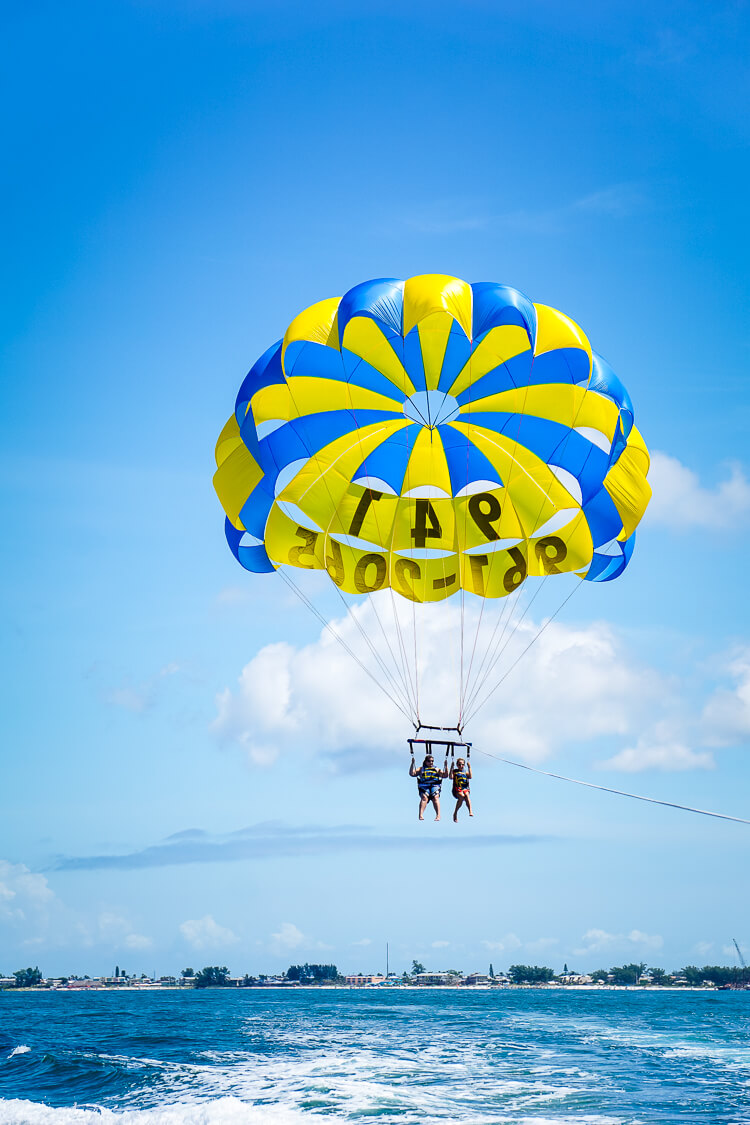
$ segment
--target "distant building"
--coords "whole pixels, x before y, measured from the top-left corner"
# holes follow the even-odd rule
[[[456,983],[461,983],[462,978],[446,972],[435,972],[431,973],[426,972],[411,976],[412,983],[421,986],[441,986]]]
[[[361,987],[384,983],[386,979],[384,975],[380,974],[372,974],[368,975],[360,974],[353,974],[345,976],[345,981],[348,986]]]
[[[496,978],[492,978],[485,974],[475,972],[469,974],[463,979],[462,984],[469,986],[489,986],[494,984]]]

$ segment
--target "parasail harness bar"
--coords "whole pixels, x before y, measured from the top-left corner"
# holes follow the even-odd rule
[[[412,757],[414,757],[414,746],[425,746],[427,754],[431,754],[433,746],[444,746],[447,759],[449,752],[453,760],[455,748],[465,748],[467,760],[470,756],[472,742],[461,741],[462,731],[461,726],[449,727],[440,727],[419,723],[414,730],[417,736],[421,730],[434,731],[441,733],[455,731],[458,739],[447,739],[430,737],[422,738],[415,737],[407,739]]]

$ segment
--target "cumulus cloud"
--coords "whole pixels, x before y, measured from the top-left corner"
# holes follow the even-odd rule
[[[297,948],[307,942],[305,936],[297,926],[289,922],[282,922],[279,931],[271,934],[271,939],[272,945],[276,950],[280,952]]]
[[[670,740],[659,741],[648,738],[639,738],[633,746],[627,747],[600,764],[600,768],[632,773],[653,769],[665,772],[675,772],[699,769],[713,769],[715,765],[714,756],[708,751],[694,750],[680,741]]]
[[[572,746],[593,744],[594,766],[623,773],[704,771],[715,767],[714,749],[744,741],[750,736],[750,645],[713,662],[724,681],[702,702],[699,693],[645,664],[629,648],[622,633],[603,621],[577,625],[523,616],[521,600],[496,633],[492,630],[508,611],[505,605],[486,607],[483,617],[474,604],[465,606],[463,632],[465,643],[463,672],[472,682],[462,713],[470,718],[469,736],[480,745],[501,746],[506,756],[538,764]],[[387,702],[366,674],[326,629],[315,642],[299,647],[285,642],[266,646],[244,667],[235,685],[219,693],[213,729],[220,740],[241,746],[254,766],[264,767],[286,754],[323,755],[330,768],[343,772],[384,767],[402,753],[406,717]],[[354,606],[351,616],[331,623],[336,634],[382,682],[384,673],[361,638],[364,633],[398,684],[399,652],[413,653],[415,632],[418,639],[420,714],[443,726],[455,722],[458,713],[460,602],[414,607],[384,591]],[[407,711],[413,680],[388,689]]]
[[[199,919],[187,920],[180,924],[180,932],[188,943],[196,950],[200,950],[224,947],[236,943],[239,939],[235,933],[229,928],[219,925],[209,913]]]
[[[114,910],[106,910],[99,913],[97,920],[97,936],[100,943],[117,948],[121,947],[133,950],[144,950],[152,947],[153,943],[151,938],[136,932],[129,917]]]
[[[21,949],[45,945],[61,948],[71,946],[76,949],[99,946],[103,949],[123,948],[133,950],[142,950],[152,947],[151,938],[136,931],[130,919],[116,909],[108,909],[93,913],[80,913],[67,906],[52,890],[45,875],[32,872],[26,865],[0,860],[0,933],[3,939],[2,944],[10,948],[15,941]]]
[[[494,953],[512,953],[521,948],[523,944],[517,935],[511,932],[506,934],[502,938],[493,940],[482,940],[481,945],[486,949]]]
[[[559,945],[559,939],[554,937],[542,937],[525,944],[525,948],[528,952],[535,953],[540,953],[549,952]]]
[[[750,483],[741,465],[735,462],[728,463],[726,477],[711,489],[702,485],[697,474],[674,457],[659,451],[653,451],[648,479],[654,493],[645,518],[648,523],[662,525],[678,531],[735,529],[746,524],[750,513]]]
[[[47,916],[47,907],[53,903],[55,896],[49,885],[45,876],[33,873],[25,864],[15,864],[0,859],[0,922],[21,923]]]
[[[133,950],[144,950],[152,948],[153,944],[152,939],[144,935],[136,933],[131,933],[125,936],[123,944],[126,948]]]
[[[704,708],[702,715],[703,734],[707,744],[715,746],[730,745],[746,740],[750,737],[750,648],[742,648],[732,654],[726,664],[726,670],[731,682],[731,687],[720,687],[712,695]]]
[[[436,949],[447,948],[451,943],[445,940],[436,940],[431,943],[431,948]]]
[[[611,933],[602,929],[592,928],[585,932],[581,940],[581,945],[573,951],[576,956],[586,956],[596,953],[620,952],[631,956],[656,952],[662,948],[664,943],[661,935],[650,935],[637,929],[633,929],[628,933]]]
[[[605,736],[622,736],[638,729],[650,709],[665,698],[668,689],[657,673],[632,659],[619,636],[604,622],[579,627],[552,622],[537,638],[541,622],[522,618],[508,630],[500,660],[493,669],[494,649],[482,664],[500,611],[494,608],[483,623],[471,673],[476,684],[492,669],[467,712],[489,696],[487,705],[472,722],[472,737],[489,745],[502,745],[508,754],[539,762],[563,746]],[[338,769],[371,768],[374,760],[383,762],[388,751],[401,755],[405,720],[395,707],[390,707],[347,653],[324,631],[317,641],[299,649],[285,642],[264,647],[243,670],[235,687],[225,689],[217,699],[218,712],[213,727],[219,738],[242,745],[254,765],[268,764],[280,754],[301,747],[322,747]],[[420,713],[443,723],[453,722],[458,711],[460,605],[449,602],[427,607],[405,605],[408,618],[398,624],[409,641],[408,630],[415,627],[420,643]],[[347,618],[332,625],[344,642],[367,659],[359,629],[377,644],[381,625],[395,654],[400,641],[387,592],[361,603],[353,611],[357,622]],[[478,610],[466,607],[464,635],[472,640],[479,622]],[[490,696],[490,688],[523,654],[523,674],[513,674]],[[382,657],[388,659],[388,648],[382,642]]]
[[[175,675],[180,671],[179,665],[173,662],[166,665],[150,678],[140,683],[125,682],[117,687],[105,693],[105,700],[112,705],[130,711],[135,714],[142,714],[153,707],[158,700],[162,683]]]

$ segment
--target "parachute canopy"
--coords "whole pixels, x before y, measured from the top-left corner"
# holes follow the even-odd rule
[[[360,595],[388,587],[412,601],[439,601],[461,590],[496,599],[516,591],[528,576],[572,572],[592,582],[617,578],[630,560],[637,526],[650,499],[648,450],[634,423],[632,403],[624,387],[575,322],[554,308],[533,303],[517,289],[489,282],[473,284],[446,275],[422,275],[405,280],[375,279],[305,309],[249,371],[216,447],[215,488],[226,514],[226,536],[236,559],[251,572],[272,572],[281,565],[326,571],[341,590]]]

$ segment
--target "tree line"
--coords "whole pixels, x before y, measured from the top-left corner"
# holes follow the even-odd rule
[[[682,983],[692,986],[699,986],[707,981],[719,987],[750,985],[750,968],[713,965],[696,966],[690,965],[670,974],[663,969],[641,962],[598,969],[589,974],[593,981],[623,985],[636,985],[645,978],[655,985]],[[336,983],[344,979],[334,964],[306,963],[302,965],[290,965],[282,977],[291,983],[313,984]],[[563,977],[579,975],[565,967],[562,974],[556,974],[552,968],[545,966],[514,964],[509,967],[507,975],[513,984],[539,984],[550,983]],[[181,977],[196,988],[235,986],[227,966],[207,966],[196,972],[191,967],[181,970]],[[12,988],[30,988],[42,985],[43,975],[38,967],[14,970]],[[256,977],[246,974],[239,981],[240,987],[251,987],[269,980],[268,974],[260,974]],[[426,972],[424,965],[416,960],[412,962],[411,973],[404,973],[401,979],[406,981]],[[450,970],[449,975],[458,977],[462,975],[458,970]],[[495,979],[494,967],[490,965],[489,977]],[[69,979],[64,977],[60,980],[64,983]]]

